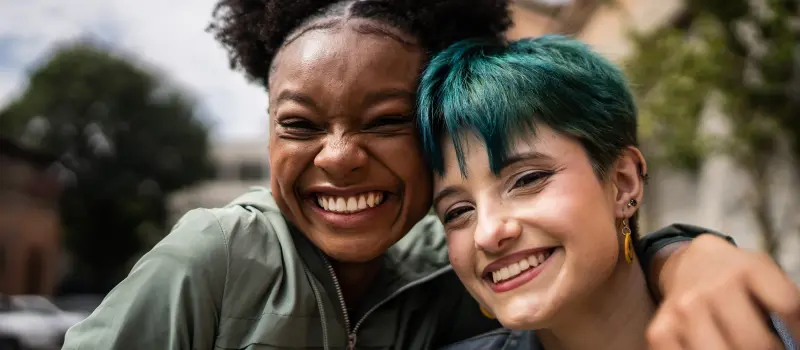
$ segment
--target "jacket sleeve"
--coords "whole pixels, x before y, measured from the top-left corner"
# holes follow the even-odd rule
[[[90,349],[126,350],[153,349],[210,349],[214,347],[215,331],[219,318],[228,260],[225,237],[216,216],[208,210],[194,210],[185,215],[167,236],[137,262],[127,277],[110,292],[95,311],[86,319],[74,326],[67,332],[63,349],[67,350]]]
[[[636,250],[644,271],[649,271],[652,260],[658,251],[669,245],[680,242],[687,242],[692,240],[702,234],[711,234],[722,238],[735,245],[735,241],[731,237],[715,231],[701,227],[684,224],[672,224],[642,237],[637,243]]]

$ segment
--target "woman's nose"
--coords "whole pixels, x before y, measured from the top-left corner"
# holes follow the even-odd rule
[[[368,155],[359,145],[354,138],[345,136],[332,138],[326,143],[314,159],[314,165],[321,169],[334,180],[343,180],[353,176],[353,174],[366,167],[368,160]]]
[[[506,217],[499,215],[479,215],[478,222],[475,234],[475,244],[480,249],[490,253],[501,253],[509,248],[520,235],[522,230],[519,222],[512,218]]]

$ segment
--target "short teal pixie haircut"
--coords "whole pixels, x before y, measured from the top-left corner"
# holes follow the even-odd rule
[[[440,175],[444,175],[443,144],[446,134],[452,137],[462,175],[466,176],[462,138],[465,132],[472,132],[486,144],[491,171],[498,173],[506,159],[514,137],[536,134],[535,125],[546,125],[555,131],[579,141],[587,154],[597,175],[603,179],[609,167],[619,156],[625,147],[637,144],[637,113],[634,100],[622,72],[614,65],[581,42],[567,37],[553,35],[508,42],[502,42],[495,39],[472,39],[454,44],[434,57],[422,75],[418,95],[418,126],[424,150],[432,169]]]

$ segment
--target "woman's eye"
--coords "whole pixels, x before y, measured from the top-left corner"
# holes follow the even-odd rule
[[[389,117],[381,117],[376,119],[367,125],[366,129],[370,130],[390,128],[400,126],[405,126],[411,124],[412,120],[411,118],[403,116],[391,116]]]
[[[316,125],[312,121],[298,119],[294,119],[284,122],[280,122],[280,125],[284,128],[293,131],[318,131],[322,129]]]
[[[518,178],[512,187],[515,188],[522,187],[537,183],[551,175],[551,172],[538,171],[534,172],[528,173]]]
[[[461,206],[463,207],[458,207],[451,210],[444,214],[443,223],[446,224],[460,217],[464,214],[472,210],[472,208],[467,206]]]

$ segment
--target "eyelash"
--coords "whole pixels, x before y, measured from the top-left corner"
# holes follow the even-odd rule
[[[389,116],[385,117],[381,117],[376,119],[371,123],[364,129],[370,130],[377,129],[383,127],[395,127],[408,124],[412,121],[410,117],[404,116]]]
[[[513,184],[512,189],[527,186],[531,184],[535,184],[548,177],[552,175],[552,172],[546,171],[536,171],[527,173],[519,177]]]
[[[446,213],[445,214],[443,218],[443,223],[446,224],[458,218],[460,216],[454,216],[454,215],[463,213],[468,211],[472,208],[471,207],[465,206],[460,206],[462,207],[458,207],[454,208]]]
[[[323,130],[323,129],[311,121],[305,119],[295,118],[279,121],[278,123],[284,130],[284,134],[279,136],[282,138],[300,140],[305,140],[313,136]]]
[[[315,131],[321,129],[312,122],[307,120],[292,119],[294,120],[284,121],[280,122],[280,125],[285,128],[291,130],[302,130],[304,131],[313,130]]]
[[[300,131],[304,132],[313,131],[320,131],[321,129],[312,122],[304,119],[293,119],[279,122],[282,127],[290,131]],[[374,129],[382,127],[403,125],[411,122],[410,118],[403,116],[393,116],[391,117],[384,117],[378,118],[368,125],[365,129]]]
[[[513,184],[512,189],[515,189],[532,185],[536,185],[553,174],[552,172],[546,171],[536,171],[534,172],[527,173],[519,177]],[[473,208],[469,206],[462,206],[451,209],[450,211],[446,212],[443,218],[443,223],[446,224],[454,220],[459,218],[462,214],[470,211]]]

